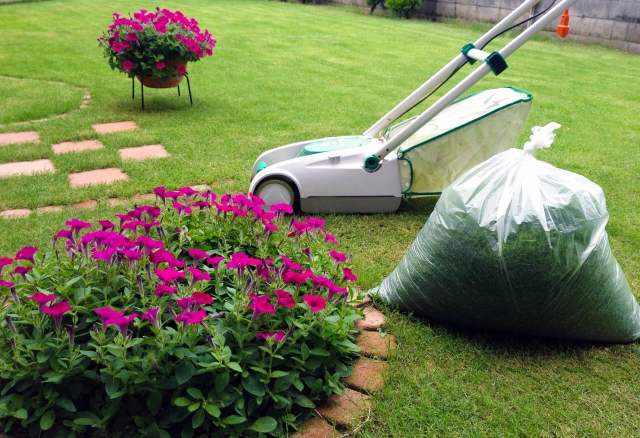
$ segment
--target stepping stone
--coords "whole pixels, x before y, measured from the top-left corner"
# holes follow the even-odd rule
[[[371,331],[362,331],[359,335],[356,344],[361,349],[360,354],[363,356],[374,356],[383,359],[387,359],[389,354],[393,352],[396,348],[395,336],[387,334],[383,339],[379,332]]]
[[[169,156],[168,152],[165,149],[162,145],[146,145],[148,146],[143,146],[128,148],[119,149],[118,153],[123,161],[139,161],[152,158],[161,158]]]
[[[298,431],[294,434],[289,437],[291,438],[338,438],[343,436],[325,421],[318,417],[313,417],[303,423]]]
[[[353,373],[348,377],[343,379],[343,382],[350,387],[356,389],[368,392],[370,393],[378,391],[384,387],[385,383],[383,378],[383,374],[388,368],[388,363],[376,361],[365,357],[360,357],[354,366]]]
[[[124,122],[119,122],[99,124],[92,125],[93,129],[98,133],[101,134],[138,129],[137,125],[132,121],[122,121]]]
[[[52,145],[52,148],[55,154],[62,154],[72,152],[79,152],[87,150],[92,150],[101,149],[105,147],[100,141],[94,140],[82,140],[84,141],[72,142],[64,142]]]
[[[5,163],[0,165],[0,178],[19,175],[32,175],[40,173],[51,173],[56,172],[52,161],[47,159],[33,161]]]
[[[353,429],[359,425],[363,421],[370,411],[370,397],[364,394],[360,393],[348,388],[345,388],[342,395],[332,394],[325,405],[320,406],[316,408],[316,412],[324,418],[333,422],[344,428]]]
[[[203,192],[207,191],[209,188],[209,186],[207,185],[197,185],[195,186],[190,186],[191,189],[196,191]]]
[[[29,132],[24,132],[8,133],[0,134],[0,146],[23,143],[32,142],[36,142],[41,141],[38,132],[34,131],[27,131]]]
[[[62,206],[47,206],[45,207],[41,207],[36,209],[36,213],[39,214],[52,213],[56,212],[60,212],[64,211]]]
[[[356,321],[355,327],[361,328],[365,330],[376,330],[380,328],[384,325],[385,321],[385,317],[383,313],[371,307],[366,307],[363,311],[365,315],[365,319]]]
[[[137,202],[155,201],[156,197],[157,196],[153,193],[149,194],[138,194],[134,195],[131,199],[132,201]]]
[[[7,210],[0,212],[0,217],[4,218],[5,219],[14,219],[25,218],[29,216],[31,212],[31,210],[27,209],[14,209],[10,210]]]
[[[126,205],[127,203],[128,202],[124,199],[116,198],[108,198],[106,201],[107,205],[111,207]]]
[[[108,168],[106,169],[102,169],[69,174],[69,178],[71,187],[77,187],[90,185],[107,184],[111,184],[117,181],[127,180],[129,177],[118,168]]]
[[[98,204],[96,200],[87,200],[89,201],[85,201],[78,203],[77,203],[71,206],[71,210],[76,211],[80,210],[93,209],[97,208]]]

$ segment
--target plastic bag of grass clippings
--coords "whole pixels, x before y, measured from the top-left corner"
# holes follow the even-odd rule
[[[555,167],[535,159],[532,154],[538,147],[549,147],[555,136],[552,131],[560,126],[553,123],[542,128],[534,127],[530,142],[525,143],[524,150],[510,149],[471,169],[444,191],[433,212],[402,261],[374,292],[391,304],[435,320],[491,329],[570,339],[613,342],[632,341],[640,336],[640,309],[622,272],[610,249],[605,228],[608,218],[603,191],[600,187],[582,176]]]

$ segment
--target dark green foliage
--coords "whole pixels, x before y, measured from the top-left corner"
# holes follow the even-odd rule
[[[421,0],[386,0],[386,4],[388,8],[392,10],[393,13],[399,16],[407,19],[413,16],[413,14],[417,11],[421,4]]]

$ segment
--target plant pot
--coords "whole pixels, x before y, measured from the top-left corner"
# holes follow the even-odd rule
[[[178,86],[182,81],[185,75],[176,75],[172,76],[169,80],[164,80],[160,78],[154,77],[153,78],[150,74],[144,77],[144,83],[142,80],[141,75],[136,75],[137,79],[146,87],[151,88],[170,88]],[[188,61],[178,61],[168,60],[165,64],[177,66],[181,65],[186,67]]]

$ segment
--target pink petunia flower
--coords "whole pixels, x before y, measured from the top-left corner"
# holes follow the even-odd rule
[[[211,257],[208,257],[207,260],[208,264],[212,267],[213,267],[216,273],[218,272],[220,262],[224,261],[224,257],[220,256],[215,256]]]
[[[183,312],[174,319],[178,322],[182,322],[183,326],[189,324],[189,325],[201,323],[207,316],[207,312],[203,309],[191,312]]]
[[[166,66],[167,65],[163,62],[160,61],[155,64],[155,67],[160,70],[164,69]]]
[[[40,310],[44,313],[51,315],[54,319],[55,326],[58,331],[61,325],[62,317],[66,312],[73,310],[68,304],[66,300],[62,302],[56,303],[48,307],[46,305]]]
[[[178,65],[176,66],[178,74],[183,75],[187,73],[186,68],[186,66],[182,65]]]
[[[346,297],[348,293],[348,289],[345,287],[340,287],[332,283],[328,286],[329,293],[328,294],[328,299],[330,300],[336,295],[341,295],[346,298]]]
[[[124,316],[124,311],[119,311],[114,309],[108,306],[101,308],[93,309],[94,312],[102,318],[103,329],[106,328],[106,321],[110,319],[119,317]]]
[[[153,308],[149,308],[146,312],[141,315],[141,318],[150,321],[154,328],[158,330],[160,329],[158,320],[158,316],[160,308],[159,307],[155,307]]]
[[[155,294],[156,296],[160,296],[164,294],[172,294],[177,292],[177,288],[173,287],[163,284],[158,284],[155,290]]]
[[[57,297],[53,294],[45,294],[38,291],[27,299],[32,300],[38,302],[39,306],[39,309],[42,313],[44,305],[47,303],[56,299]]]
[[[327,306],[327,301],[323,297],[312,295],[307,295],[303,297],[303,301],[307,304],[312,312],[317,312],[322,310]]]
[[[334,261],[334,263],[345,262],[347,258],[346,259],[346,254],[338,252],[334,250],[333,250],[329,252],[329,254],[332,258]]]
[[[286,336],[286,333],[282,330],[277,331],[279,332],[270,333],[266,332],[262,333],[257,333],[256,336],[257,339],[264,339],[265,341],[271,338],[273,338],[276,343],[278,343],[284,340]]]
[[[138,35],[134,32],[129,32],[131,33],[127,33],[127,39],[128,41],[133,42],[138,41]]]
[[[194,298],[190,297],[186,297],[181,299],[176,300],[176,304],[180,307],[186,311],[190,310],[194,304],[198,304]]]
[[[107,325],[117,325],[120,332],[123,337],[127,336],[128,325],[139,315],[137,313],[133,313],[127,317],[123,316],[120,316],[108,319],[106,322]]]
[[[250,295],[252,302],[247,308],[254,310],[254,315],[253,313],[252,319],[254,319],[262,313],[266,313],[275,314],[275,309],[273,305],[269,302],[270,296],[268,295],[258,296],[254,293],[250,293]]]
[[[12,282],[6,281],[7,280],[0,279],[0,287],[4,287],[8,289],[10,289],[14,287],[16,285]]]
[[[115,226],[111,221],[107,220],[100,220],[98,221],[102,228],[102,230],[107,230],[116,228],[115,227]]]
[[[127,60],[126,60],[121,63],[122,68],[126,71],[130,71],[133,67],[133,63],[131,61]]]
[[[31,262],[33,264],[35,264],[34,254],[38,251],[38,247],[32,246],[25,246],[17,252],[16,256],[14,257],[14,261],[23,260]]]
[[[193,277],[191,282],[191,286],[193,286],[196,282],[201,281],[210,281],[211,279],[209,274],[201,271],[196,268],[192,267],[189,267],[188,270],[192,275]]]
[[[13,259],[6,257],[2,257],[4,258],[0,258],[0,273],[1,273],[4,267],[13,263]]]
[[[27,273],[33,269],[32,267],[18,266],[11,272],[11,275],[21,275],[26,281],[26,273]]]
[[[193,292],[192,295],[193,300],[199,305],[204,305],[211,304],[215,301],[214,300],[209,294],[200,292]]]
[[[187,251],[189,255],[193,258],[193,266],[197,265],[198,261],[202,259],[206,259],[210,256],[207,253],[200,249],[196,248]]]
[[[184,272],[180,272],[174,269],[170,268],[165,269],[161,269],[155,268],[155,272],[161,281],[168,283],[172,282],[180,278],[184,278],[185,276]]]
[[[275,293],[278,299],[277,304],[279,306],[281,306],[289,308],[294,308],[296,303],[295,302],[295,301],[290,293],[280,289],[275,291]]]
[[[325,235],[325,242],[330,242],[337,246],[338,242],[335,237],[335,236],[332,235],[323,230],[323,231]]]
[[[346,281],[357,281],[358,279],[353,273],[351,269],[349,268],[342,268],[343,273],[344,275],[343,282]]]

